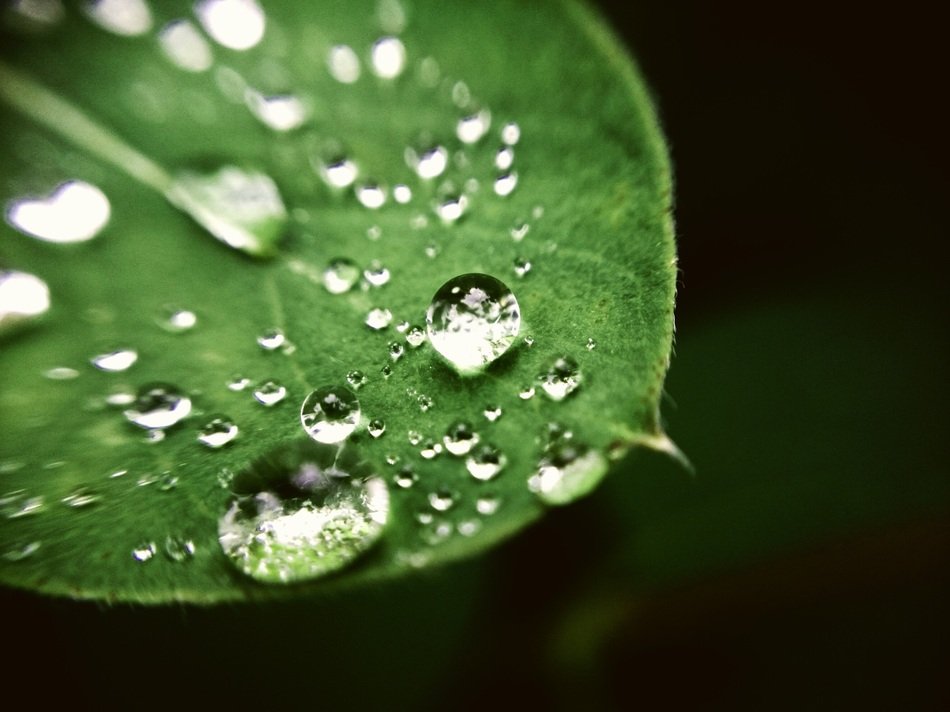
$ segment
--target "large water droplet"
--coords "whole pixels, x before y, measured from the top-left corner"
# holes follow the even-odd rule
[[[162,383],[155,383],[144,386],[139,390],[135,402],[124,413],[128,420],[138,426],[150,430],[163,430],[172,426],[184,419],[190,413],[192,406],[191,400],[174,386]]]
[[[234,440],[239,435],[239,428],[231,419],[223,415],[219,415],[208,421],[201,429],[197,437],[198,442],[212,449],[218,449],[223,447]]]
[[[167,57],[177,66],[186,71],[197,73],[207,71],[213,64],[213,58],[210,46],[194,25],[188,20],[179,19],[171,22],[164,26],[159,35],[160,46]]]
[[[374,44],[371,51],[371,64],[374,74],[385,79],[392,79],[400,75],[404,69],[406,61],[406,51],[402,41],[395,37],[384,37],[377,40]]]
[[[165,195],[175,205],[189,215],[216,238],[231,247],[253,255],[264,256],[272,254],[288,220],[288,215],[276,185],[270,177],[259,172],[245,171],[233,166],[227,166],[209,174],[181,171]]]
[[[138,355],[136,351],[131,349],[120,349],[95,356],[91,359],[91,364],[98,369],[107,372],[123,372],[127,370],[137,361]]]
[[[144,0],[88,0],[85,4],[83,9],[87,16],[104,29],[117,35],[130,37],[145,34],[152,28],[152,15],[149,7]]]
[[[561,401],[575,391],[580,385],[582,381],[582,374],[576,361],[568,356],[563,356],[555,360],[547,372],[539,375],[538,379],[543,390],[548,397],[555,401]]]
[[[520,326],[520,310],[515,296],[505,284],[490,275],[473,273],[458,276],[445,283],[435,294],[426,313],[427,332],[430,343],[460,373],[473,373],[479,371],[505,353],[517,337]]]
[[[346,566],[378,540],[387,522],[390,510],[388,489],[382,478],[366,475],[356,462],[344,462],[337,448],[322,447],[310,442],[284,446],[236,476],[232,484],[235,496],[218,525],[220,544],[228,559],[242,572],[262,582],[287,583],[313,579]]]
[[[217,42],[224,47],[239,51],[247,50],[257,45],[263,38],[266,26],[266,20],[264,12],[255,0],[202,0],[195,6],[195,13],[207,33]]]
[[[313,390],[303,402],[300,415],[302,426],[309,436],[319,443],[332,444],[342,442],[353,433],[359,423],[361,413],[358,399],[353,392],[342,386],[329,386]]]
[[[327,58],[327,63],[328,69],[332,77],[338,81],[345,84],[351,84],[358,80],[361,72],[360,61],[355,51],[349,45],[336,45],[330,49]]]
[[[43,280],[29,273],[9,270],[2,270],[0,274],[0,331],[4,331],[41,316],[48,311],[50,304],[50,295],[48,287]]]
[[[466,460],[466,470],[476,479],[484,481],[490,480],[497,476],[507,463],[507,458],[499,449],[489,444],[483,444],[473,450]]]
[[[59,184],[48,198],[23,198],[8,204],[6,215],[9,223],[22,232],[44,241],[56,243],[73,243],[87,241],[98,235],[108,222],[111,214],[110,201],[98,187],[82,181],[74,180]]]

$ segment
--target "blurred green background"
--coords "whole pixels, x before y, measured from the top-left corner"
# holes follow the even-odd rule
[[[939,27],[905,4],[899,16],[807,1],[783,8],[731,0],[715,4],[642,2],[603,9],[633,49],[654,91],[677,169],[677,219],[682,272],[677,316],[678,334],[664,407],[669,433],[696,465],[692,477],[659,455],[635,454],[592,497],[558,512],[487,557],[372,590],[264,607],[114,609],[3,592],[8,621],[6,679],[34,697],[102,707],[308,705],[326,709],[844,709],[949,709],[948,602],[950,591],[950,484],[945,447],[947,387],[946,277],[940,255],[946,239],[947,164],[938,149],[949,117],[930,97],[942,86]]]

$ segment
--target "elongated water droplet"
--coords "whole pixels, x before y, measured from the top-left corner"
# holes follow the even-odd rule
[[[460,141],[467,144],[472,144],[477,142],[486,134],[490,127],[491,123],[491,114],[487,109],[483,109],[461,118],[458,122],[456,128],[456,132]]]
[[[378,477],[368,476],[354,461],[349,461],[334,447],[319,446],[311,441],[282,447],[237,475],[232,484],[235,495],[218,524],[219,542],[228,559],[243,573],[262,582],[287,583],[313,579],[346,566],[378,540],[389,518],[389,494],[385,482]]]
[[[377,40],[374,44],[371,51],[371,65],[374,74],[384,79],[392,79],[400,75],[404,69],[406,61],[406,51],[402,41],[395,37],[384,37]]]
[[[588,451],[569,442],[563,442],[549,448],[540,461],[537,471],[528,479],[528,488],[547,504],[556,505],[566,504],[592,491],[607,472],[608,466],[606,459],[599,451],[593,450]]]
[[[105,30],[121,36],[131,37],[146,34],[152,27],[152,15],[149,7],[144,0],[87,0],[83,8],[88,17]]]
[[[507,458],[499,449],[489,444],[483,444],[474,449],[466,460],[466,470],[476,479],[484,481],[492,479],[497,476],[507,463]]]
[[[359,278],[360,274],[360,270],[353,261],[345,258],[338,258],[331,261],[326,269],[323,273],[323,283],[328,292],[332,294],[341,294],[347,292],[355,285]]]
[[[446,450],[451,454],[457,456],[467,455],[479,442],[480,436],[472,428],[470,424],[463,421],[455,421],[448,429],[443,439]]]
[[[325,444],[333,444],[342,442],[352,434],[359,423],[361,413],[358,399],[353,392],[342,386],[327,386],[312,391],[303,402],[300,415],[302,425],[307,434],[317,442]]]
[[[61,0],[16,0],[8,5],[11,13],[16,13],[17,17],[11,17],[12,24],[20,25],[19,20],[26,20],[26,27],[31,30],[35,29],[43,30],[61,22],[65,15],[65,9],[62,4]]]
[[[514,160],[514,150],[510,147],[506,146],[501,148],[495,153],[494,164],[497,169],[501,171],[507,171],[512,167]]]
[[[70,367],[60,367],[51,368],[45,371],[43,374],[47,379],[60,381],[65,380],[71,380],[77,378],[80,374],[77,370]]]
[[[0,273],[0,332],[4,331],[38,318],[48,311],[50,304],[50,295],[49,288],[43,280],[29,273],[3,269]]]
[[[23,489],[11,491],[0,497],[0,510],[7,519],[17,519],[37,514],[45,509],[45,498],[41,495],[35,496],[31,496]]]
[[[512,239],[516,242],[522,241],[529,231],[530,227],[528,223],[519,221],[510,229],[509,233]]]
[[[138,392],[135,402],[124,413],[126,418],[135,425],[150,430],[163,430],[176,424],[186,417],[190,413],[192,406],[191,400],[174,386],[162,383],[154,383],[142,387]]]
[[[255,389],[254,394],[254,398],[263,405],[269,407],[273,406],[282,401],[287,396],[287,391],[284,386],[272,380],[268,380]]]
[[[197,437],[198,442],[212,449],[218,449],[223,447],[234,440],[239,435],[239,428],[231,419],[223,415],[212,417],[201,429]]]
[[[264,36],[266,25],[266,20],[264,12],[255,0],[202,0],[195,6],[195,13],[207,33],[219,44],[229,49],[243,51],[250,49],[258,44]]]
[[[228,389],[235,392],[239,392],[244,390],[250,386],[252,382],[249,378],[239,375],[235,375],[229,381],[227,385]]]
[[[97,236],[108,223],[111,213],[111,205],[104,193],[94,185],[78,180],[74,180],[59,184],[48,198],[22,198],[7,205],[6,220],[21,232],[44,241],[55,243],[74,243],[87,241]]]
[[[545,394],[554,401],[561,401],[575,391],[580,385],[582,381],[582,374],[576,361],[568,356],[563,356],[555,360],[547,372],[539,375],[538,379]]]
[[[161,48],[170,61],[183,70],[196,73],[207,71],[213,64],[213,58],[210,46],[191,21],[180,19],[168,23],[159,33],[159,40]]]
[[[343,84],[352,84],[359,79],[361,72],[360,61],[355,51],[349,45],[336,45],[330,49],[327,58],[327,67],[332,77]]]
[[[460,373],[473,373],[479,371],[505,353],[517,337],[521,322],[519,306],[515,296],[505,284],[490,275],[474,273],[457,276],[445,283],[435,294],[426,313],[427,333],[430,343]]]
[[[121,349],[97,355],[91,359],[91,364],[101,371],[110,372],[123,372],[127,370],[137,361],[138,355],[136,351],[131,349]]]

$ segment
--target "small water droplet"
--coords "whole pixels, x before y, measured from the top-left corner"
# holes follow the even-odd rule
[[[528,223],[519,221],[510,229],[509,233],[512,239],[517,242],[522,241],[529,231],[530,227]]]
[[[192,559],[196,550],[193,540],[183,537],[170,535],[165,538],[163,549],[165,556],[170,560],[177,563],[185,562]]]
[[[357,199],[364,207],[374,210],[378,209],[384,205],[387,197],[385,188],[378,184],[371,182],[367,182],[356,187],[355,192]]]
[[[514,341],[520,328],[520,310],[515,296],[505,284],[490,275],[474,273],[461,275],[446,282],[435,294],[426,313],[427,333],[430,343],[460,373],[471,373],[479,371],[505,353]]]
[[[494,183],[494,191],[498,196],[505,197],[511,194],[517,185],[518,181],[518,174],[514,171],[510,171],[502,174],[497,177]]]
[[[380,370],[380,372],[384,379],[389,379],[393,372],[392,368],[389,364],[385,364]]]
[[[512,167],[514,160],[514,150],[510,147],[506,146],[499,149],[498,150],[495,155],[494,162],[495,167],[500,171],[507,171]]]
[[[418,480],[418,475],[410,466],[404,466],[394,475],[393,480],[396,485],[402,489],[410,489]]]
[[[370,286],[375,287],[380,287],[386,284],[390,281],[391,275],[390,270],[383,265],[377,260],[373,260],[367,268],[363,272],[363,277]]]
[[[363,372],[359,370],[351,370],[346,375],[346,379],[350,386],[356,390],[358,390],[366,384],[367,379]]]
[[[387,328],[390,324],[392,320],[392,314],[390,310],[383,308],[374,308],[369,311],[365,320],[366,325],[375,330],[381,330]]]
[[[458,122],[456,128],[456,133],[460,141],[467,144],[472,144],[477,142],[486,134],[490,127],[491,123],[491,114],[487,109],[483,109],[463,117]]]
[[[131,423],[151,431],[166,429],[178,423],[190,413],[192,406],[191,400],[174,386],[162,383],[153,383],[142,387],[138,392],[135,402],[124,412],[125,416]]]
[[[525,344],[526,347],[530,348],[534,345],[535,341],[534,337],[530,336],[525,336],[523,340]]]
[[[62,498],[61,502],[71,508],[77,509],[84,508],[99,502],[101,500],[101,496],[83,487],[74,490],[69,494]]]
[[[105,398],[105,403],[110,406],[116,407],[120,407],[132,404],[135,400],[135,394],[131,392],[123,390],[120,390],[109,394]]]
[[[593,450],[587,451],[581,446],[575,445],[569,441],[559,441],[549,446],[542,457],[537,470],[528,480],[528,488],[547,504],[558,505],[572,501],[591,491],[606,473],[608,466],[606,459],[600,452]]]
[[[170,492],[176,489],[179,482],[179,477],[170,472],[166,472],[158,479],[159,486],[159,490],[163,492]]]
[[[591,351],[595,349],[597,345],[596,341],[592,338],[588,338],[586,343],[586,347],[588,351]]]
[[[228,381],[227,386],[229,390],[236,392],[242,391],[249,387],[252,383],[251,379],[240,375],[235,375]]]
[[[405,159],[408,166],[423,180],[431,180],[443,174],[448,164],[449,153],[445,146],[435,145],[419,149],[410,147],[405,150]]]
[[[205,31],[219,44],[229,49],[243,51],[253,48],[262,40],[266,27],[266,18],[264,12],[255,0],[201,0],[195,7],[195,12]]]
[[[16,519],[37,514],[45,509],[45,501],[43,495],[35,496],[29,496],[26,491],[21,489],[6,493],[0,499],[0,510],[7,519]]]
[[[393,79],[403,72],[406,61],[406,51],[402,41],[395,37],[382,37],[375,42],[371,51],[371,64],[374,75],[384,79]]]
[[[478,498],[476,501],[476,512],[485,516],[489,516],[495,513],[499,508],[501,501],[497,496],[487,495]]]
[[[451,88],[451,98],[453,103],[460,108],[464,108],[468,106],[471,101],[471,93],[469,88],[464,81],[456,81]]]
[[[474,536],[481,528],[483,524],[479,521],[474,519],[462,520],[457,524],[456,529],[460,535],[467,537]]]
[[[450,522],[439,520],[434,520],[421,531],[422,539],[428,544],[433,546],[441,543],[451,536],[453,528]]]
[[[201,429],[197,437],[198,442],[212,449],[218,449],[223,447],[234,440],[239,435],[239,428],[231,419],[224,415],[220,415],[209,420]]]
[[[385,433],[386,427],[385,422],[381,419],[371,419],[367,427],[368,432],[372,438],[377,439]]]
[[[142,475],[137,479],[136,484],[137,487],[147,487],[152,485],[159,481],[159,477],[152,473],[147,473]]]
[[[580,385],[582,381],[582,374],[576,361],[568,356],[562,356],[555,360],[547,372],[539,375],[538,379],[545,394],[555,401],[561,401],[575,391]]]
[[[50,306],[50,293],[47,284],[41,279],[29,273],[10,270],[0,270],[0,331],[5,331],[10,328],[37,318],[46,313]]]
[[[339,82],[345,84],[352,84],[359,79],[361,72],[360,61],[355,51],[349,45],[336,45],[331,48],[327,57],[327,65],[330,75]]]
[[[272,380],[268,380],[256,388],[253,395],[256,400],[263,405],[269,407],[273,406],[282,401],[287,396],[287,389],[282,385]]]
[[[346,188],[352,185],[355,181],[359,173],[357,165],[353,161],[346,157],[342,156],[337,156],[319,164],[318,170],[321,177],[328,186],[338,190]]]
[[[119,36],[131,37],[146,34],[152,27],[153,21],[150,9],[144,0],[88,0],[83,6],[83,10],[87,16],[102,28]]]
[[[274,351],[283,346],[286,342],[286,337],[283,331],[273,327],[257,337],[257,343],[266,351]]]
[[[62,380],[71,380],[76,378],[79,376],[79,372],[75,369],[68,367],[55,367],[47,370],[43,373],[44,377],[53,380],[61,381]]]
[[[153,430],[147,430],[144,436],[144,441],[148,444],[155,444],[161,442],[165,439],[166,435],[164,430],[155,429]]]
[[[278,132],[287,132],[298,128],[303,125],[309,115],[309,110],[302,99],[292,94],[265,95],[250,89],[245,92],[245,102],[253,115],[262,123],[269,128]]]
[[[396,184],[393,188],[393,196],[395,201],[400,204],[408,204],[412,198],[412,190],[408,185],[402,184]]]
[[[156,544],[150,541],[146,541],[133,548],[131,554],[133,559],[139,562],[147,562],[153,558],[157,550]]]
[[[432,440],[427,440],[420,450],[420,456],[424,459],[431,460],[440,455],[443,449],[441,444]]]
[[[428,495],[428,500],[431,507],[438,512],[444,512],[449,510],[455,505],[458,495],[450,490],[443,488],[433,492]]]
[[[456,222],[464,215],[467,210],[469,201],[467,196],[463,193],[458,192],[451,189],[443,190],[441,196],[434,206],[434,211],[444,224],[450,224]]]
[[[414,446],[418,445],[421,441],[423,437],[421,433],[415,430],[409,430],[407,433],[407,438],[410,445]]]
[[[377,225],[373,225],[366,230],[367,238],[373,241],[378,241],[382,236],[382,231],[381,227]]]
[[[325,288],[332,294],[341,294],[347,292],[355,285],[359,278],[360,274],[359,269],[353,261],[346,258],[337,258],[332,260],[324,271],[322,277]]]
[[[418,523],[425,525],[429,524],[433,521],[434,517],[431,511],[427,510],[421,510],[416,513],[415,518]]]
[[[169,332],[178,333],[186,332],[193,328],[197,323],[197,316],[194,312],[184,309],[169,309],[167,314],[160,323],[163,328]]]
[[[518,278],[522,278],[530,272],[532,268],[532,263],[524,257],[519,257],[514,260],[514,270],[515,274]]]
[[[213,65],[213,55],[209,44],[194,25],[189,20],[179,19],[168,22],[159,33],[159,43],[164,53],[173,64],[186,71],[198,73],[206,71]]]
[[[501,139],[506,145],[511,146],[517,144],[520,139],[521,133],[519,125],[514,122],[508,122],[501,128]]]
[[[97,236],[108,223],[111,213],[111,205],[105,194],[95,186],[79,180],[73,180],[59,184],[47,198],[21,198],[7,205],[6,215],[8,223],[23,233],[44,241],[63,244],[87,241]]]
[[[110,372],[123,372],[127,370],[136,362],[138,355],[136,351],[131,349],[120,349],[94,356],[91,360],[92,365],[101,371]]]
[[[532,218],[536,220],[541,218],[544,213],[544,207],[540,204],[534,206],[532,210]]]
[[[351,435],[359,423],[361,412],[359,402],[355,394],[344,386],[326,386],[312,391],[302,403],[300,416],[303,427],[310,437],[319,443],[328,444],[340,443]]]
[[[400,460],[399,456],[393,453],[390,453],[385,456],[385,460],[387,464],[391,466],[395,466]]]
[[[61,22],[65,15],[65,8],[60,0],[16,0],[8,4],[9,10],[20,16],[9,18],[15,22],[21,18],[25,20],[29,29],[45,29]]]
[[[413,348],[417,348],[425,342],[426,338],[425,330],[418,326],[411,326],[406,332],[406,342]]]
[[[472,428],[470,424],[463,421],[455,421],[448,429],[443,439],[446,450],[451,454],[457,456],[467,455],[479,442],[480,436]]]
[[[424,253],[429,259],[433,259],[439,255],[441,249],[436,245],[432,243],[426,245],[424,249]]]
[[[122,469],[111,472],[108,476],[109,479],[113,479],[123,477],[128,474],[128,470]]]
[[[3,559],[9,562],[14,563],[25,560],[34,554],[41,548],[41,542],[37,540],[28,542],[15,543],[6,548],[3,554]]]
[[[421,412],[428,412],[432,408],[434,404],[433,400],[430,396],[423,394],[417,395],[417,403],[419,407]]]
[[[466,459],[466,468],[471,475],[478,480],[487,481],[497,476],[507,463],[505,455],[497,448],[489,444],[483,444],[474,449]]]
[[[398,361],[404,354],[404,349],[403,345],[397,342],[389,342],[388,349],[389,355],[392,361]]]
[[[535,390],[533,386],[526,386],[519,391],[518,395],[520,399],[525,400],[529,400],[535,396]]]
[[[501,406],[497,405],[489,405],[484,409],[483,414],[486,419],[490,422],[495,422],[502,416],[503,412]]]
[[[256,462],[236,477],[233,484],[235,494],[218,524],[219,542],[226,556],[239,570],[257,580],[269,583],[287,583],[312,579],[345,567],[379,539],[389,518],[390,505],[388,489],[381,477],[365,476],[357,461],[344,461],[345,453],[334,447],[322,447],[309,441],[289,447],[284,445],[270,455]]]

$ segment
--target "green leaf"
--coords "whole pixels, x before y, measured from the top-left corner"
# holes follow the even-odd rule
[[[466,5],[430,2],[408,4],[351,2],[267,5],[264,39],[242,51],[207,40],[214,66],[187,72],[168,59],[157,37],[175,19],[200,23],[191,4],[154,3],[149,31],[123,37],[75,9],[49,21],[6,12],[0,80],[3,163],[0,173],[8,223],[0,227],[3,268],[36,275],[48,284],[52,306],[39,317],[15,314],[2,322],[0,402],[3,554],[0,579],[9,585],[76,597],[145,602],[254,599],[387,577],[481,552],[537,519],[549,504],[564,504],[592,490],[614,460],[638,444],[675,452],[658,423],[658,401],[670,356],[675,269],[669,164],[652,108],[631,61],[596,16],[576,3]],[[362,416],[340,455],[361,476],[389,484],[384,529],[372,547],[354,546],[336,575],[292,586],[259,583],[233,566],[219,544],[219,520],[267,462],[281,462],[282,453],[301,452],[300,404],[317,387],[349,387],[347,373],[363,371],[367,382],[356,391]],[[396,325],[423,326],[431,297],[451,278],[472,272],[492,275],[511,287],[521,311],[520,334],[505,354],[475,374],[460,375],[428,342],[414,348]],[[159,441],[123,414],[122,396],[165,383],[191,401],[191,411]],[[76,244],[58,244],[29,235],[19,205],[48,221],[68,180],[93,185],[109,199],[108,223],[97,232],[94,213],[52,214],[53,226]],[[485,482],[468,474],[464,456],[419,454],[461,420],[504,460],[497,476]],[[321,178],[321,167],[342,153],[359,167],[358,181],[410,187],[412,200],[369,209],[349,190],[336,190]],[[323,285],[322,272],[336,258],[390,270],[389,282],[332,295]],[[373,76],[370,49],[378,38],[397,32],[405,46],[406,69],[395,78]],[[494,191],[502,127],[515,121],[522,135],[513,148],[517,184],[508,196]],[[430,141],[447,148],[448,166],[436,180],[421,179],[408,164],[406,149]],[[353,83],[338,82],[327,70],[327,56],[337,44],[355,48],[363,71]],[[240,428],[235,440],[214,450],[197,441],[201,428],[220,415]],[[90,358],[130,348],[138,357],[126,371],[95,369]],[[564,384],[579,386],[562,400],[547,397],[539,376],[573,370]],[[462,142],[455,127],[465,114],[491,126],[480,141]],[[452,189],[468,202],[460,220],[441,220],[438,207]],[[251,395],[270,380],[287,390],[285,399],[267,408]],[[266,97],[290,97],[290,112],[259,120]],[[391,311],[392,325],[374,331],[364,321],[375,307]],[[257,340],[277,328],[288,341],[268,351]],[[393,480],[408,465],[418,480],[406,489]],[[315,494],[305,487],[283,496],[297,506],[304,500]],[[168,320],[175,311],[195,314],[196,324]],[[237,375],[253,382],[244,391],[228,388]],[[386,424],[378,439],[367,432],[373,418]],[[358,503],[356,491],[325,495]],[[402,357],[392,360],[390,343],[402,345]],[[483,414],[496,406],[503,414],[493,421]]]

